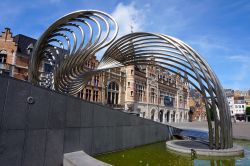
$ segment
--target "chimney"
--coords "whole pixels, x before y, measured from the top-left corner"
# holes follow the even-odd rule
[[[6,27],[5,30],[4,34],[5,32],[5,41],[7,41],[7,38],[10,33],[11,36],[10,28]]]

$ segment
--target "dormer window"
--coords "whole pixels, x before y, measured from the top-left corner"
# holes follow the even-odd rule
[[[5,50],[1,50],[0,53],[0,63],[6,63],[7,59],[7,52]]]

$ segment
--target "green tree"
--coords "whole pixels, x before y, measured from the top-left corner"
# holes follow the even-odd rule
[[[246,107],[246,115],[250,115],[250,107]]]

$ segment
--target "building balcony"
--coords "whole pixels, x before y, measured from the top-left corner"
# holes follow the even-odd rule
[[[6,63],[0,63],[0,74],[10,76],[12,76],[11,72],[12,74],[12,68],[13,70],[14,66]]]
[[[113,108],[114,109],[124,109],[125,107],[125,105],[117,104],[105,104],[108,106]]]
[[[12,65],[5,63],[0,63],[0,69],[5,70],[11,70]]]

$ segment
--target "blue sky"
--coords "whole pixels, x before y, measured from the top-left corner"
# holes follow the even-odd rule
[[[113,15],[116,19],[120,27],[120,36],[130,32],[130,26],[132,23],[135,31],[145,31],[162,33],[168,35],[178,38],[190,45],[202,55],[208,62],[214,70],[221,81],[224,88],[229,88],[245,90],[250,88],[250,54],[248,50],[250,49],[250,0],[153,0],[126,0],[122,1],[116,0],[27,0],[1,0],[0,7],[2,10],[0,13],[0,29],[2,30],[6,27],[10,27],[15,36],[17,34],[22,34],[36,38],[40,36],[47,27],[60,17],[75,10],[94,9],[103,11]]]

